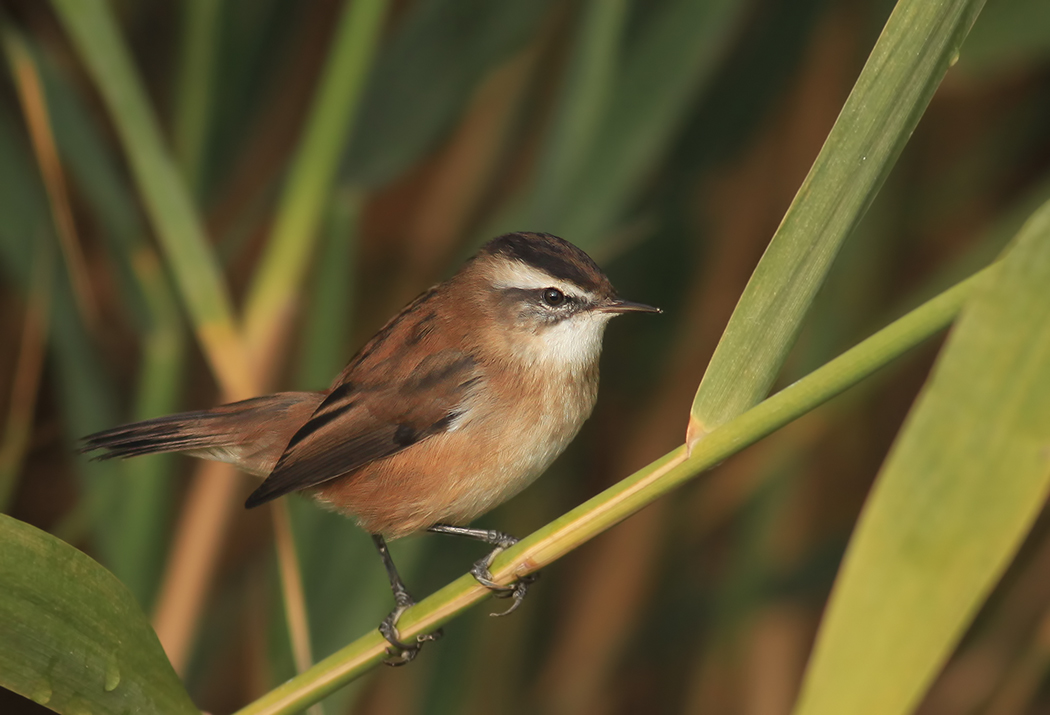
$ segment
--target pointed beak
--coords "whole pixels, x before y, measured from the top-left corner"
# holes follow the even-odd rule
[[[613,313],[617,314],[630,312],[653,313],[663,313],[662,309],[644,304],[617,299],[613,299],[595,307],[598,312]]]

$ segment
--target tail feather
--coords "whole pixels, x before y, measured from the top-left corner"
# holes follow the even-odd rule
[[[85,453],[100,450],[107,450],[93,457],[96,461],[155,453],[181,451],[227,445],[234,439],[234,433],[222,424],[225,415],[204,410],[176,414],[128,424],[95,433],[84,437],[80,452]],[[220,427],[218,431],[208,430],[209,426]]]
[[[169,452],[186,452],[193,455],[232,463],[252,473],[265,474],[272,470],[292,436],[309,418],[324,396],[320,393],[288,392],[254,398],[205,410],[180,413],[124,425],[92,434],[83,438],[82,453],[98,452],[92,459],[103,460]]]

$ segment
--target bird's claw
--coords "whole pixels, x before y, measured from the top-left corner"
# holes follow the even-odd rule
[[[413,643],[407,643],[402,640],[396,624],[405,610],[414,605],[414,601],[400,602],[399,598],[399,605],[381,623],[378,629],[380,633],[392,647],[385,650],[389,658],[382,660],[385,664],[393,667],[405,665],[414,659],[425,643],[438,640],[444,633],[441,629],[428,633],[416,635]]]
[[[490,567],[496,556],[502,551],[515,543],[515,541],[506,545],[500,545],[484,558],[475,563],[469,573],[483,586],[490,590],[495,598],[513,598],[513,603],[504,611],[489,614],[494,617],[500,617],[510,614],[520,606],[528,590],[529,586],[537,580],[540,574],[537,572],[520,577],[517,581],[509,585],[502,585],[494,582]]]

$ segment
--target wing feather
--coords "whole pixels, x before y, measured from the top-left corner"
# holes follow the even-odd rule
[[[466,411],[469,397],[480,379],[478,364],[472,356],[459,350],[447,349],[428,355],[401,377],[390,382],[370,385],[353,382],[353,372],[344,375],[306,423],[295,433],[273,471],[245,503],[249,509],[291,492],[313,487],[333,479],[353,474],[374,461],[386,458],[450,428],[456,418]]]

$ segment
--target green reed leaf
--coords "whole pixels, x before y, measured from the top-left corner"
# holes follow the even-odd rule
[[[745,289],[699,387],[692,406],[688,440],[691,445],[719,425],[757,403],[768,393],[801,327],[802,322],[839,249],[862,218],[913,131],[983,5],[983,0],[901,0],[893,11],[821,151]]]

